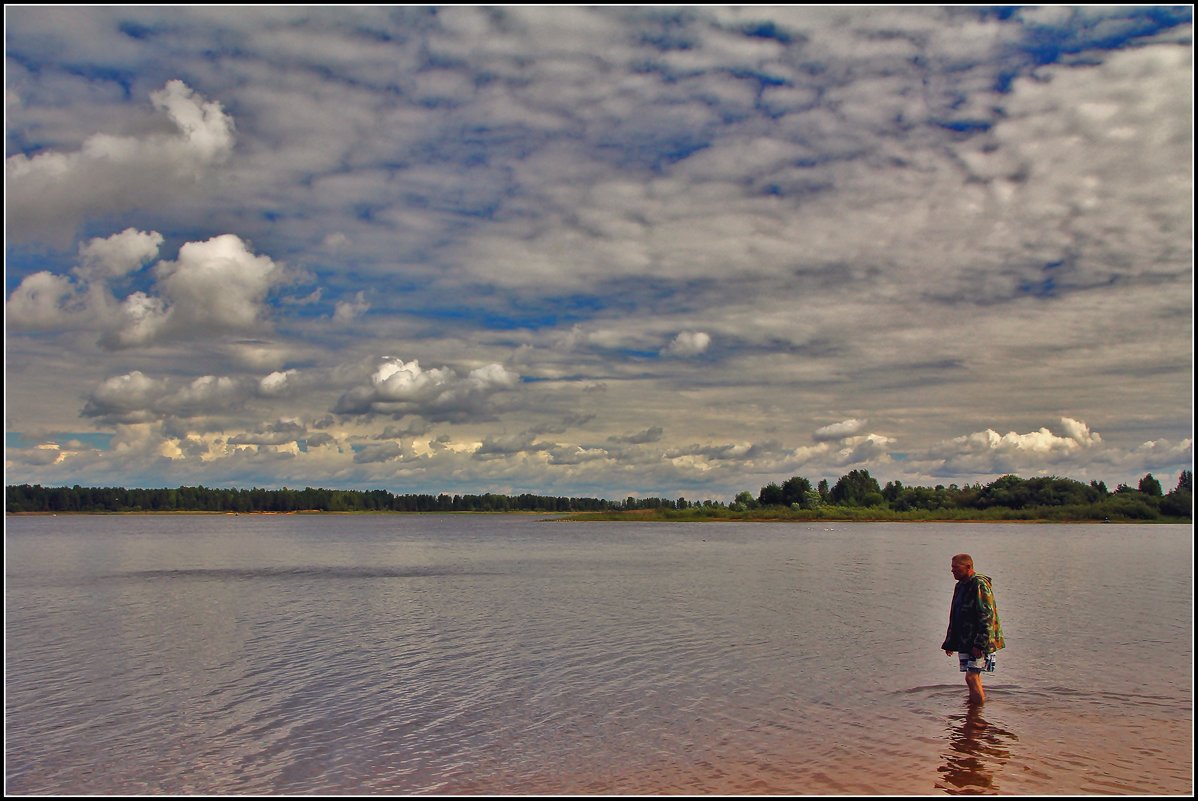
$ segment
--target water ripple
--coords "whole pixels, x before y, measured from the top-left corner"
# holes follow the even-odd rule
[[[104,550],[95,568],[36,560],[36,543],[18,540],[9,562],[19,581],[8,587],[8,791],[20,793],[187,794],[685,794],[1170,793],[1188,789],[1192,722],[1188,689],[1150,671],[1120,669],[1142,638],[1168,641],[1176,635],[1174,597],[1157,592],[1144,601],[1164,623],[1098,649],[1084,639],[1066,645],[1089,650],[1068,674],[1049,661],[1065,635],[1039,614],[1028,587],[999,596],[1012,637],[981,714],[969,712],[957,673],[935,649],[947,588],[937,583],[920,596],[929,552],[911,546],[911,527],[864,540],[789,527],[705,528],[537,527],[528,523],[463,520],[460,540],[444,521],[423,541],[408,522],[397,540],[383,518],[343,521],[344,531],[315,533],[309,520],[253,522],[275,538],[251,543],[207,520],[212,540],[173,540],[156,559],[139,549],[120,560]],[[1055,547],[1031,526],[1003,533],[994,527],[1030,574]],[[1116,550],[1118,566],[1132,584],[1160,567]],[[918,536],[936,542],[935,553],[955,553],[959,531],[947,525]],[[1100,566],[1113,605],[1135,603],[1115,572]],[[95,548],[95,534],[72,540],[76,549]]]
[[[493,571],[475,571],[441,567],[415,567],[387,568],[356,566],[286,566],[282,567],[164,569],[129,571],[99,576],[100,580],[150,581],[159,580],[231,580],[240,581],[273,580],[327,581],[402,578],[475,577],[500,574]]]

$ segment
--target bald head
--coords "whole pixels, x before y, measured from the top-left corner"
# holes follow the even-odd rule
[[[951,562],[951,569],[954,576],[958,581],[970,577],[974,575],[974,566],[972,558],[969,554],[962,553],[954,556]]]

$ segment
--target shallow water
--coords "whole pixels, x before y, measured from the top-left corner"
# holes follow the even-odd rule
[[[6,520],[6,790],[10,793],[533,794],[1188,793],[1192,786],[1192,528],[1179,526],[943,524],[660,524],[544,522],[528,516],[322,516],[17,517]],[[1007,641],[981,711],[970,711],[956,661],[940,651],[953,584],[948,560],[967,550],[993,582]]]

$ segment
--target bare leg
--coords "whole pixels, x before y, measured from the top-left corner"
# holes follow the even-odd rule
[[[979,705],[983,704],[985,700],[985,696],[982,683],[982,674],[979,672],[966,672],[966,683],[969,689],[970,703],[974,705]]]

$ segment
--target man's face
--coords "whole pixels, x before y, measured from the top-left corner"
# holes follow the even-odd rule
[[[951,568],[954,578],[958,581],[969,576],[972,571],[972,567],[968,564],[956,561],[951,561]]]

